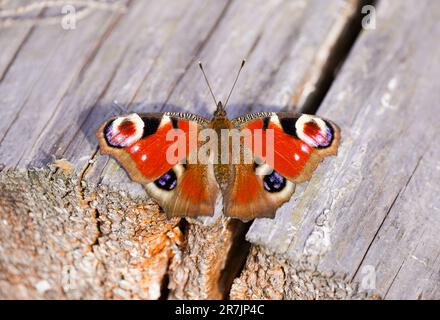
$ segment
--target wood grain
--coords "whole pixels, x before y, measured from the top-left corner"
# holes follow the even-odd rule
[[[427,2],[415,3],[411,1],[381,1],[377,8],[377,29],[363,32],[344,65],[318,113],[334,120],[342,129],[342,143],[337,157],[325,161],[308,184],[303,186],[288,204],[279,210],[276,219],[255,221],[246,237],[255,245],[258,252],[265,252],[268,260],[275,254],[288,260],[298,269],[314,270],[319,274],[333,274],[344,279],[344,283],[359,282],[359,290],[385,298],[436,299],[440,298],[439,283],[439,205],[437,194],[440,181],[438,155],[435,144],[440,118],[435,101],[439,101],[440,95],[435,83],[440,70],[439,59],[433,59],[440,51],[438,42],[426,40],[440,36],[440,6],[432,6]],[[243,277],[250,266],[250,259],[240,279],[236,279],[234,292],[252,291],[253,285]],[[234,295],[238,299],[244,295]]]

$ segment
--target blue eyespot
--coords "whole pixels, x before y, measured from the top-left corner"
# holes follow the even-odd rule
[[[264,188],[267,191],[272,193],[274,192],[278,192],[284,189],[286,185],[286,179],[280,174],[277,171],[273,170],[271,174],[267,175],[263,178],[263,182]]]
[[[164,190],[169,191],[173,190],[176,187],[177,183],[177,177],[173,169],[171,169],[166,173],[153,182],[159,188]]]

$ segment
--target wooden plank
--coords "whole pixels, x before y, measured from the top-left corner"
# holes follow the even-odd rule
[[[438,195],[440,191],[440,154],[435,143],[429,142],[407,182],[399,194],[382,226],[370,247],[360,266],[359,270],[375,270],[377,290],[387,299],[438,299],[440,290],[439,262],[440,250],[438,232],[440,225],[440,201]],[[357,272],[355,279],[362,279],[366,272]],[[383,263],[384,257],[392,257],[387,263]]]
[[[0,83],[4,77],[15,58],[17,54],[20,50],[22,46],[30,35],[33,29],[33,26],[17,26],[16,28],[0,29],[0,46],[2,49],[2,53],[0,56]]]
[[[79,24],[76,30],[65,30],[59,26],[37,28],[22,47],[15,61],[9,69],[0,86],[1,104],[7,107],[0,128],[0,161],[7,166],[14,166],[22,158],[24,153],[30,150],[56,108],[59,101],[73,80],[88,62],[89,57],[93,55],[96,47],[117,21],[117,17],[110,18],[112,13],[104,12],[98,12],[93,16],[94,20],[86,20]],[[14,148],[19,135],[22,140],[20,148]],[[78,53],[81,49],[83,53],[82,59],[78,59]],[[26,112],[30,109],[36,109],[37,112]]]
[[[315,270],[315,277],[299,279],[309,285],[302,289],[311,297],[335,297],[333,288],[314,286],[314,280],[329,273],[341,287],[358,283],[357,290],[387,298],[436,299],[440,297],[438,282],[439,261],[438,214],[438,155],[433,145],[438,132],[439,114],[433,101],[439,101],[440,93],[435,88],[436,78],[440,71],[440,62],[429,58],[440,54],[439,42],[425,41],[440,36],[439,24],[440,8],[424,2],[416,4],[411,1],[384,1],[377,6],[377,29],[363,32],[319,110],[319,114],[332,118],[342,129],[342,142],[338,156],[325,161],[307,185],[302,185],[289,203],[281,208],[274,220],[263,219],[254,222],[247,236],[262,261],[271,259],[275,256],[292,264],[283,271],[293,276],[299,270]],[[253,298],[270,298],[274,284],[269,283],[266,288],[258,288],[248,277],[256,269],[250,257],[241,277],[236,280],[232,290],[234,298],[244,298],[246,293],[256,293]],[[281,297],[290,297],[297,287],[281,290]],[[354,293],[347,289],[341,296],[350,298]],[[267,269],[274,270],[280,267],[280,261]],[[261,281],[267,281],[269,276],[262,276]]]

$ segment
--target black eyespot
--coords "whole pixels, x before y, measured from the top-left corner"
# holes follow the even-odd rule
[[[294,137],[297,138],[296,128],[295,126],[298,119],[299,118],[287,117],[279,117],[279,120],[283,130],[285,133]]]
[[[143,134],[142,138],[144,138],[155,133],[156,133],[161,121],[161,118],[157,117],[143,117],[141,118],[144,123],[144,127]]]
[[[284,189],[286,185],[286,179],[280,174],[277,171],[273,170],[271,174],[264,176],[263,181],[264,189],[269,192],[274,193],[274,192],[278,192]]]
[[[158,188],[168,191],[172,190],[176,187],[177,183],[177,177],[173,169],[171,169],[166,173],[156,180],[155,179],[154,183]]]

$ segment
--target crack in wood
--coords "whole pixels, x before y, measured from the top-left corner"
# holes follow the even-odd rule
[[[10,69],[16,60],[18,56],[19,53],[24,45],[28,40],[31,36],[36,28],[36,25],[33,25],[27,33],[15,51],[12,57],[8,63],[2,74],[0,76],[0,84],[2,83]]]
[[[308,74],[304,81],[294,96],[293,101],[293,105],[299,105],[304,98],[304,102],[300,105],[303,112],[312,114],[316,113],[330,89],[336,78],[339,71],[342,67],[354,45],[362,32],[362,23],[363,14],[361,13],[364,6],[370,5],[374,5],[380,0],[359,0],[355,6],[354,13],[345,24],[339,33],[335,42],[331,44],[328,56],[325,62],[319,63],[317,57],[315,60],[319,67],[318,77],[314,83],[315,90],[309,94],[306,98],[302,97],[304,88],[308,86],[308,82],[313,78],[312,74]],[[315,56],[318,57],[320,53]]]
[[[161,293],[159,299],[160,300],[167,300],[170,294],[171,290],[169,289],[170,277],[170,272],[171,262],[172,261],[168,260],[167,269],[161,282]],[[177,226],[181,233],[183,243],[187,243],[188,231],[189,223],[184,218],[179,220],[179,222]]]
[[[99,212],[96,208],[92,208],[90,205],[91,199],[86,199],[85,192],[85,187],[83,186],[84,180],[83,182],[85,176],[90,169],[93,165],[93,160],[96,156],[98,152],[99,148],[96,148],[92,154],[84,167],[78,175],[77,188],[79,196],[80,197],[79,202],[83,207],[91,210],[93,214],[93,220],[96,226],[96,230],[97,232],[95,237],[90,245],[90,248],[93,252],[93,246],[98,244],[98,239],[102,236],[102,232],[101,227],[99,220]]]
[[[402,262],[397,271],[391,282],[391,283],[386,291],[385,296],[384,294],[384,298],[385,300],[394,283],[403,266],[406,261],[406,257]]]
[[[86,196],[85,187],[83,186],[84,178],[89,170],[91,169],[97,156],[99,150],[98,146],[91,155],[89,159],[84,167],[81,171],[78,176],[78,180],[77,185],[78,193],[80,197],[79,202],[83,207],[91,211],[92,215],[92,221],[94,222],[96,229],[96,233],[89,245],[89,250],[97,256],[95,251],[95,247],[99,245],[99,239],[103,237],[103,232],[101,226],[100,213],[97,207],[93,208],[90,204],[93,199],[87,199]],[[106,263],[97,258],[97,260],[100,264],[104,270],[104,274],[100,281],[101,286],[105,288],[106,279],[107,271],[107,267]],[[113,298],[113,290],[106,290],[105,298]]]
[[[221,274],[219,278],[219,287],[221,292],[223,293],[224,299],[228,299],[230,292],[234,279],[240,275],[243,270],[245,266],[246,260],[250,252],[251,244],[247,242],[245,238],[246,234],[249,229],[252,222],[244,223],[238,220],[234,221],[237,225],[237,231],[234,238],[225,263],[225,267],[221,270]]]
[[[351,281],[354,281],[354,279],[358,273],[365,259],[369,252],[372,245],[373,244],[382,228],[390,213],[397,201],[403,193],[412,179],[418,168],[424,156],[424,155],[420,156],[414,168],[406,182],[400,189],[397,193],[386,213],[374,235],[367,248],[361,260],[356,269],[356,270],[351,278]]]

